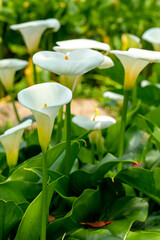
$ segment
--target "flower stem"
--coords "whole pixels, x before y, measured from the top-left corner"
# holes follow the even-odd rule
[[[57,145],[61,140],[62,135],[61,137],[62,130],[63,120],[62,121],[63,111],[63,106],[61,106],[61,108],[59,110],[57,122],[57,127],[56,136],[56,140],[55,141]]]
[[[135,106],[137,101],[137,82],[135,82],[135,83],[132,90],[132,106]]]
[[[39,239],[43,240],[46,240],[46,233],[47,217],[48,216],[47,209],[47,163],[46,152],[44,151],[42,151],[42,156],[43,160],[42,158],[43,164],[43,171],[42,188],[42,209],[41,226],[41,238]]]
[[[21,122],[18,112],[16,108],[14,97],[12,91],[8,91],[9,95],[10,95],[13,106],[17,119],[18,123],[20,123]]]
[[[123,156],[124,152],[124,142],[125,134],[126,120],[127,110],[129,95],[129,91],[124,91],[124,99],[122,111],[121,125],[120,132],[120,137],[119,152],[118,156],[121,157]],[[122,168],[122,164],[119,164],[118,168],[119,172]]]
[[[70,104],[69,102],[66,106],[66,117],[65,115],[66,121],[66,167],[65,174],[68,175],[69,175],[70,170],[71,166],[70,166],[71,150],[71,117],[70,108]]]
[[[37,77],[37,73],[35,63],[34,65],[33,61],[32,59],[33,68],[34,82],[34,84],[37,84],[38,82]]]

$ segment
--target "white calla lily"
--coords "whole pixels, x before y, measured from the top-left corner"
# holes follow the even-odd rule
[[[108,54],[110,50],[110,46],[108,44],[96,41],[97,40],[85,39],[71,39],[73,40],[59,41],[55,43],[59,46],[57,46],[53,47],[54,50],[58,52],[67,53],[77,49],[96,49],[106,51]]]
[[[38,84],[30,87],[23,90],[18,93],[18,99],[21,104],[27,108],[30,109],[34,116],[37,122],[38,134],[40,144],[43,151],[46,152],[48,146],[50,141],[52,131],[55,118],[58,111],[61,106],[66,104],[70,102],[72,98],[72,93],[69,89],[62,85],[57,83],[41,83],[43,84]]]
[[[32,120],[30,119],[6,131],[5,132],[4,134],[0,136],[0,141],[2,144],[6,152],[6,155],[8,166],[11,167],[15,166],[17,164],[19,151],[19,145],[25,128],[26,128],[32,125]]]
[[[122,50],[129,50],[127,49],[132,47],[135,48],[141,48],[142,46],[140,42],[140,38],[138,36],[131,34],[127,33],[123,33],[121,38],[122,40]]]
[[[72,121],[77,125],[87,130],[99,130],[107,128],[116,122],[117,121],[113,118],[109,116],[99,116],[88,118],[90,117],[84,116],[76,116],[74,117],[73,117]]]
[[[38,65],[40,67],[57,74],[60,75],[68,75],[73,76],[71,75],[77,76],[85,73],[99,66],[104,60],[104,56],[100,53],[96,51],[89,49],[78,49],[80,50],[75,50],[70,53],[66,56],[64,53],[48,51],[42,51],[35,54],[34,53],[33,60],[34,64]]]
[[[26,67],[28,63],[28,62],[24,60],[14,59],[3,59],[1,60],[0,61],[0,79],[3,85],[7,91],[12,90],[14,81],[14,78],[16,71],[20,70]]]
[[[108,98],[112,100],[118,101],[122,102],[124,98],[124,96],[120,94],[109,91],[107,91],[103,93],[103,97]]]
[[[132,48],[134,49],[129,49],[128,51],[124,51],[114,50],[110,52],[114,54],[115,54],[121,62],[123,66],[125,71],[124,88],[127,91],[132,89],[137,78],[139,74],[149,63],[150,56],[147,57],[147,54],[145,55],[146,57],[144,57],[143,52],[139,52],[141,51],[141,49],[136,49]],[[145,54],[146,53],[145,50],[142,50]]]
[[[38,47],[40,42],[41,37],[44,31],[48,28],[52,28],[56,31],[60,28],[60,24],[58,20],[53,18],[54,19],[40,20],[36,21],[32,21],[24,23],[12,25],[9,27],[13,30],[19,30],[21,33],[24,39],[26,45],[29,52],[32,53],[37,50]]]
[[[138,58],[144,60],[149,61],[149,63],[160,63],[160,52],[156,51],[147,50],[143,49],[131,48],[127,51],[130,53],[134,55]]]
[[[160,51],[160,28],[158,27],[153,28],[149,29],[143,33],[142,38],[147,41],[151,43],[153,46],[154,50],[159,51]]]

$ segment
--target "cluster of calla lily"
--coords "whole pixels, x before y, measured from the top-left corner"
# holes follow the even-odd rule
[[[77,39],[57,42],[57,46],[53,47],[53,51],[38,51],[38,48],[42,34],[48,28],[53,28],[56,32],[60,27],[60,22],[56,19],[48,19],[46,20],[37,21],[19,24],[10,26],[12,30],[19,30],[23,37],[29,53],[32,57],[33,61],[33,68],[35,80],[35,85],[28,88],[24,89],[18,93],[18,101],[25,107],[30,109],[36,120],[38,133],[39,143],[42,149],[43,161],[42,212],[42,221],[41,240],[46,239],[47,213],[47,152],[50,142],[55,119],[58,112],[66,104],[66,114],[65,118],[66,134],[66,161],[65,174],[69,176],[72,166],[70,162],[71,154],[71,122],[70,103],[77,84],[77,78],[96,68],[105,69],[115,66],[112,59],[106,55],[110,53],[115,54],[121,62],[125,70],[124,85],[124,96],[120,95],[116,95],[111,92],[104,93],[105,97],[123,102],[119,146],[119,157],[122,157],[124,153],[124,142],[126,123],[126,118],[129,94],[133,87],[140,72],[150,63],[160,63],[160,52],[158,52],[160,47],[160,38],[156,39],[157,34],[159,34],[160,29],[151,29],[144,33],[143,38],[153,44],[155,51],[143,50],[145,49],[131,48],[127,51],[111,50],[108,44],[86,39]],[[0,141],[5,148],[7,161],[8,165],[12,171],[18,160],[19,145],[21,140],[24,129],[32,125],[32,119],[21,122],[14,101],[13,93],[12,95],[15,72],[27,66],[27,61],[16,59],[5,59],[0,61],[0,79],[6,91],[10,94],[18,121],[20,124],[8,130],[0,137]],[[110,116],[99,116],[97,109],[91,118],[84,116],[75,116],[71,120],[80,127],[90,131],[89,138],[91,145],[96,145],[97,149],[103,156],[104,152],[103,138],[100,130],[108,128],[117,121]],[[66,86],[55,82],[41,83],[37,85],[36,69],[35,65],[41,68],[61,76],[61,80],[65,80]],[[138,42],[140,40],[131,35],[130,37]],[[100,52],[92,49],[103,50],[105,55]],[[119,164],[118,171],[122,169],[122,165]],[[62,130],[57,127],[57,132]],[[95,163],[93,154],[93,164]]]

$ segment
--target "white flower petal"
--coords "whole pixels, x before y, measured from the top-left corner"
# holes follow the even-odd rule
[[[52,48],[56,51],[59,51],[65,53],[70,52],[77,49],[86,49],[84,48],[90,49],[94,49],[103,50],[109,53],[110,49],[109,45],[105,43],[104,43],[89,39],[71,39],[73,40],[59,41],[55,43],[61,47],[56,47]]]
[[[28,63],[27,61],[18,59],[14,59],[10,58],[12,59],[4,59],[0,60],[0,69],[14,69],[16,71],[20,70],[26,67]]]
[[[106,69],[114,66],[114,64],[111,58],[110,58],[106,56],[104,56],[104,60],[99,67],[101,69]]]
[[[80,50],[76,50],[72,52],[68,55],[68,60],[65,60],[65,55],[62,53],[53,52],[49,51],[44,51],[34,54],[33,58],[33,62],[40,67],[60,75],[75,75],[75,76],[83,74],[97,67],[103,62],[104,58],[102,54],[96,51],[88,49],[82,49]]]
[[[144,32],[144,34],[142,36],[143,39],[153,44],[159,44],[160,46],[160,28],[156,27],[154,28],[148,29],[148,30]]]
[[[109,98],[109,99],[117,101],[123,101],[124,97],[123,95],[108,91],[107,91],[103,93],[103,97]]]
[[[60,24],[58,20],[56,19],[48,19],[46,20],[31,21],[29,22],[13,25],[12,25],[9,27],[13,30],[19,30],[21,33],[23,37],[27,47],[30,53],[34,52],[38,47],[41,37],[44,31],[48,28],[52,28],[56,31],[60,28]]]
[[[131,48],[128,50],[128,53],[132,55],[132,56],[135,55],[136,57],[137,58],[148,61],[151,63],[158,62],[159,64],[160,60],[160,52],[156,51],[147,50],[143,49]]]
[[[108,127],[115,123],[117,121],[114,118],[106,116],[101,116],[95,117],[95,121],[90,119],[89,117],[83,116],[76,116],[74,117],[73,117],[72,121],[79,126],[87,130],[100,130]]]
[[[8,130],[2,135],[0,137],[0,141],[5,149],[7,158],[7,162],[10,167],[15,166],[17,162],[18,158],[19,149],[19,145],[24,131],[24,129],[32,125],[32,121],[33,120],[29,119],[15,127],[12,128]]]
[[[43,150],[46,150],[50,141],[50,139],[53,127],[54,120],[58,111],[61,106],[66,104],[71,101],[72,97],[72,92],[67,88],[57,83],[45,83],[41,84],[37,84],[31,87],[27,88],[23,90],[18,93],[18,99],[21,104],[27,108],[31,110],[36,119],[37,123],[39,140],[41,146]]]

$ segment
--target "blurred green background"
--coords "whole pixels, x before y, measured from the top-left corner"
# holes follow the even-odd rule
[[[3,49],[1,46],[0,52],[1,58],[13,57],[24,57],[26,50],[24,46],[23,40],[20,34],[9,29],[9,25],[13,24],[49,18],[57,18],[61,24],[61,28],[56,34],[51,30],[47,30],[43,36],[40,47],[42,49],[52,49],[57,40],[63,40],[77,38],[87,38],[109,43],[112,49],[120,49],[122,44],[121,39],[121,35],[124,33],[131,33],[141,37],[144,31],[152,27],[160,26],[160,0],[94,0],[90,1],[84,0],[41,0],[43,1],[33,0],[26,1],[18,0],[1,0],[0,18],[1,32],[1,42],[3,39]],[[148,44],[147,48],[151,48],[150,44]],[[146,41],[143,45],[147,45]]]

